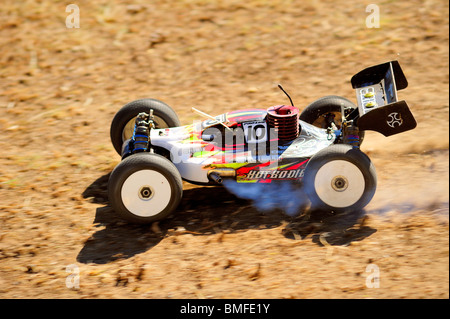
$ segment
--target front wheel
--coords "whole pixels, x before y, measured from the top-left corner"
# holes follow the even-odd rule
[[[115,115],[111,124],[110,131],[110,135],[112,143],[117,153],[120,155],[122,150],[122,145],[124,141],[132,137],[135,125],[135,120],[138,114],[142,112],[149,113],[150,109],[153,109],[154,121],[156,128],[164,128],[180,126],[180,122],[176,113],[170,106],[159,100],[147,98],[133,101],[123,106]]]
[[[368,156],[358,149],[353,149],[350,145],[336,144],[328,147],[315,154],[309,161],[305,170],[304,183],[305,191],[312,203],[312,208],[330,210],[338,213],[343,212],[356,211],[365,207],[373,197],[376,189],[377,179],[375,168]]]
[[[118,164],[111,174],[108,183],[108,195],[110,204],[114,211],[123,218],[131,222],[143,224],[152,222],[163,219],[172,213],[178,205],[181,199],[183,190],[181,177],[178,171],[172,162],[159,155],[145,152],[135,154],[128,157]]]

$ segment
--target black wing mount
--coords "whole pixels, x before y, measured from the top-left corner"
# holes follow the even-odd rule
[[[360,130],[374,130],[386,136],[389,136],[413,129],[417,126],[416,121],[409,108],[406,101],[398,101],[397,91],[408,87],[408,82],[397,60],[388,62],[367,68],[354,75],[351,80],[352,87],[356,90],[359,118],[357,124]]]

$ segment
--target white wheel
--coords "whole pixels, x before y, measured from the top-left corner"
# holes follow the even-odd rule
[[[128,156],[115,168],[111,174],[108,184],[108,194],[110,205],[120,216],[129,221],[137,223],[148,223],[165,218],[175,210],[181,199],[183,190],[181,176],[174,164],[164,157],[156,154],[144,152]]]
[[[314,208],[330,210],[337,212],[354,211],[362,209],[369,203],[375,193],[377,181],[375,169],[369,158],[362,152],[358,149],[353,149],[350,145],[336,144],[328,147],[315,154],[309,161],[305,170],[305,175],[303,181],[304,188]]]
[[[147,170],[140,170],[129,176],[122,185],[121,195],[124,206],[132,213],[137,216],[146,217],[155,216],[166,208],[170,202],[172,190],[169,182],[166,177],[157,171]]]
[[[355,165],[347,161],[341,160],[335,160],[325,164],[317,171],[314,183],[314,187],[319,198],[326,204],[333,207],[343,208],[351,206],[359,200],[363,194],[365,189],[365,182],[364,177],[359,168]]]

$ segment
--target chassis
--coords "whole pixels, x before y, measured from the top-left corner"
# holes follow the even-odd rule
[[[388,136],[416,128],[416,122],[406,102],[397,100],[397,91],[406,88],[408,84],[398,61],[391,61],[364,69],[352,77],[351,84],[356,91],[357,105],[340,96],[326,96],[315,101],[299,112],[288,95],[291,105],[279,105],[264,109],[248,109],[230,112],[214,117],[197,110],[206,119],[200,122],[182,126],[175,112],[163,102],[153,99],[136,100],[123,106],[115,115],[111,125],[110,133],[113,146],[123,159],[112,172],[108,184],[108,195],[111,206],[119,215],[130,222],[147,223],[163,219],[173,212],[181,200],[183,191],[182,180],[201,185],[221,185],[225,180],[237,183],[257,184],[273,187],[280,183],[289,183],[303,188],[313,207],[339,212],[360,210],[368,204],[374,195],[377,183],[376,171],[370,159],[360,149],[365,130],[372,130]]]

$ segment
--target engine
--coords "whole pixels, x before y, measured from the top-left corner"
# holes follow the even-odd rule
[[[300,131],[299,122],[299,111],[296,107],[292,106],[282,105],[274,106],[267,109],[267,123],[270,128],[274,128],[277,133],[279,139],[288,141],[293,140],[298,137]]]

